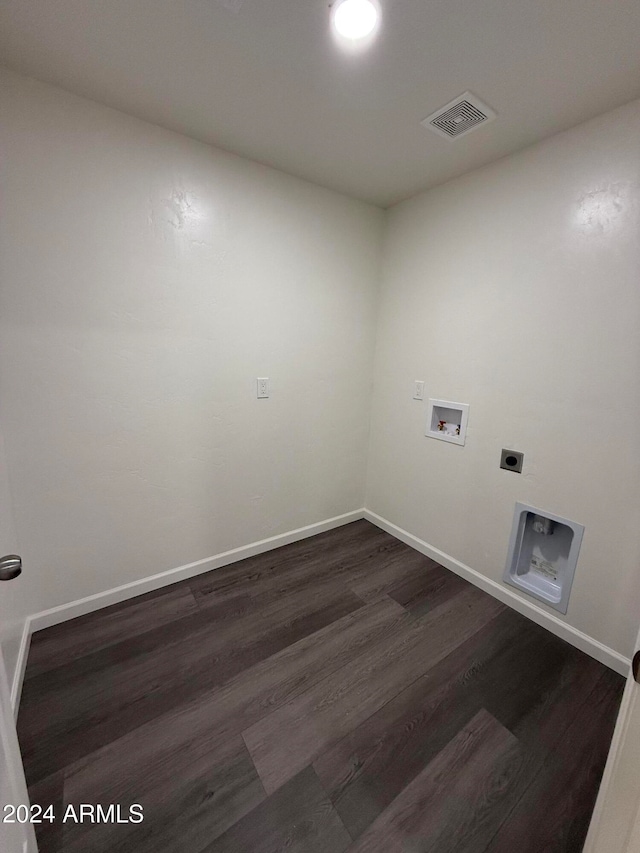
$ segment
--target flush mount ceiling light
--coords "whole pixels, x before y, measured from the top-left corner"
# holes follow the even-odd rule
[[[332,7],[331,18],[334,29],[340,37],[353,41],[358,41],[372,35],[379,24],[380,14],[378,4],[369,0],[337,0]]]

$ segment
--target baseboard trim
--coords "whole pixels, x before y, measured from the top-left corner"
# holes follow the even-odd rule
[[[27,617],[22,636],[17,665],[11,689],[11,697],[14,714],[17,717],[32,633],[94,611],[198,575],[327,531],[364,518],[364,508],[353,511],[277,535],[135,581],[40,612]]]
[[[602,823],[605,806],[610,797],[614,794],[613,788],[620,763],[624,756],[624,749],[625,741],[632,736],[629,731],[632,715],[637,704],[635,680],[628,678],[620,705],[618,716],[601,782],[582,853],[596,853],[603,850],[605,846],[610,850],[612,837],[608,834],[604,839],[600,837],[601,830],[610,833],[612,828],[610,818],[608,827]],[[620,828],[617,823],[618,828],[617,837],[619,841],[622,837],[619,833]],[[631,847],[625,848],[630,851]]]
[[[26,668],[32,632],[31,621],[31,617],[27,617],[23,628],[13,680],[11,686],[11,701],[14,717],[17,721],[19,706]]]
[[[363,518],[449,569],[504,603],[624,676],[628,674],[631,660],[520,597],[516,592],[504,587],[368,509],[359,509],[234,549],[126,584],[56,607],[31,615],[25,621],[14,678],[11,687],[11,699],[14,712],[17,716],[32,633],[94,611],[198,575],[324,532]]]
[[[507,605],[576,647],[625,677],[628,675],[631,661],[619,653],[521,597],[514,591],[486,577],[475,570],[366,508],[363,517],[416,550],[436,561]]]
[[[364,509],[360,509],[274,536],[135,581],[62,605],[35,614],[30,617],[31,632],[37,631],[125,600],[201,574],[318,534],[364,518]]]

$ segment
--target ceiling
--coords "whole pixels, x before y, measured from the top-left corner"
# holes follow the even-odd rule
[[[359,55],[344,54],[330,37],[328,0],[30,0],[0,0],[0,64],[295,175],[384,207],[640,96],[640,2],[636,0],[380,0],[385,20],[374,46]],[[496,120],[457,140],[445,140],[420,126],[421,119],[468,89],[499,113]]]

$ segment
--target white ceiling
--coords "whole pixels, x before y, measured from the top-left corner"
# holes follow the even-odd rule
[[[169,128],[384,207],[640,96],[640,0],[381,0],[385,19],[378,40],[366,54],[354,56],[339,52],[330,36],[328,0],[0,0],[0,63]],[[456,141],[442,139],[420,126],[420,120],[468,88],[499,113],[495,121]]]

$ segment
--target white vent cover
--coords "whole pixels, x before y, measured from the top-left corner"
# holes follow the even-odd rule
[[[439,135],[449,139],[456,139],[470,132],[481,125],[487,123],[496,117],[496,113],[474,95],[467,91],[424,119],[421,124]]]

